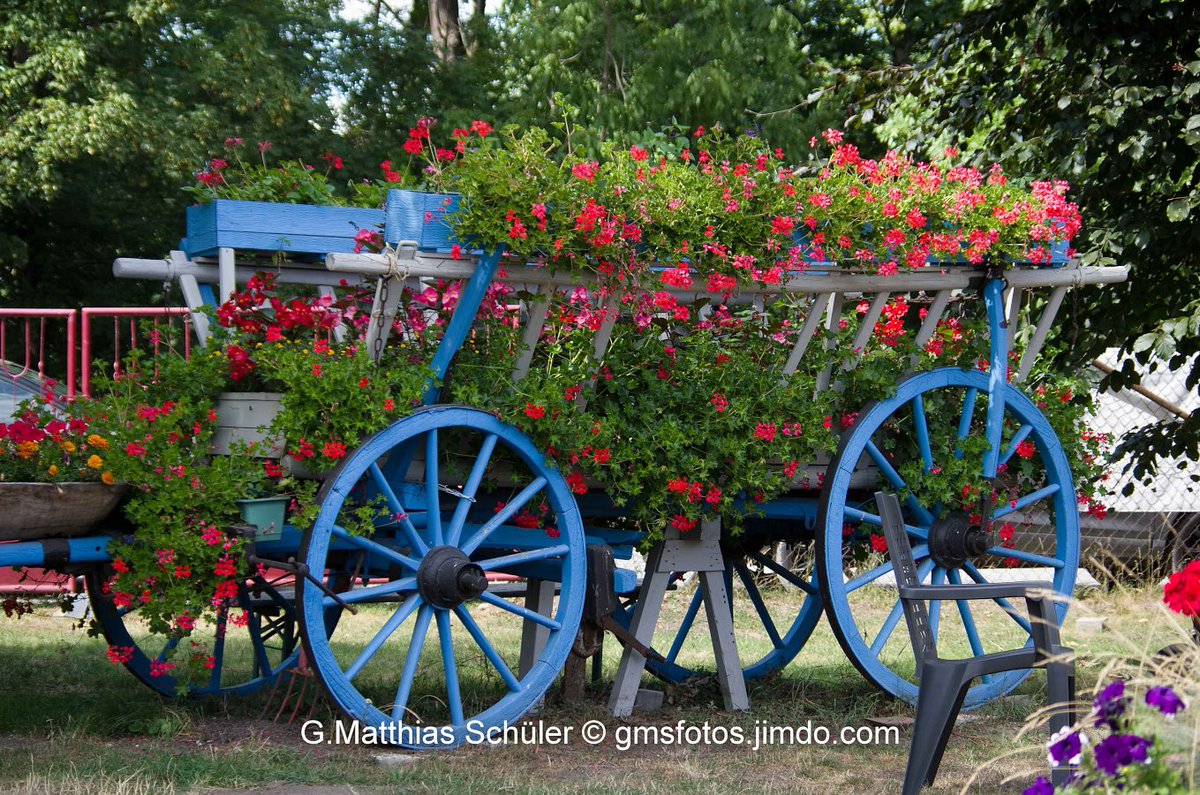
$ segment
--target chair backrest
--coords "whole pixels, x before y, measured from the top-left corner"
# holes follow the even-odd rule
[[[903,589],[918,586],[920,582],[899,501],[895,495],[877,491],[875,495],[898,589],[903,596]],[[927,608],[923,599],[901,599],[916,661],[916,673],[919,680],[924,660],[936,658],[936,649],[929,623]]]

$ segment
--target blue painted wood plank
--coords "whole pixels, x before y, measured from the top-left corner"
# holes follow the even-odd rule
[[[460,201],[459,194],[435,194],[404,190],[388,190],[385,207],[384,237],[387,243],[395,244],[401,241],[416,241],[420,250],[447,252],[456,242],[446,217],[458,210]]]
[[[207,204],[187,207],[187,236],[183,243],[188,256],[213,256],[221,246],[244,250],[314,254],[349,253],[355,249],[354,236],[362,229],[379,229],[383,223],[383,212],[377,209],[320,206],[227,200],[218,200]]]

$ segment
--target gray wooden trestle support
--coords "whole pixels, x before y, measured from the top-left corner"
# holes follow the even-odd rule
[[[719,683],[725,708],[729,710],[749,710],[749,702],[734,633],[730,596],[724,575],[725,564],[720,545],[721,524],[719,520],[706,520],[701,523],[699,537],[683,537],[675,530],[667,529],[665,540],[654,547],[647,558],[646,569],[630,627],[631,634],[644,645],[651,646],[656,625],[667,589],[676,572],[697,572],[712,641]],[[646,657],[631,646],[625,646],[609,699],[609,710],[615,717],[629,717],[632,713],[646,663]]]

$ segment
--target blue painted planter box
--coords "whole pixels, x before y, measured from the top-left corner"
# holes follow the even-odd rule
[[[330,253],[349,253],[354,251],[354,238],[360,229],[377,230],[384,222],[384,212],[377,209],[322,206],[227,200],[217,200],[207,204],[190,206],[186,211],[187,235],[182,244],[188,257],[215,256],[220,247],[254,251],[322,255]]]
[[[437,194],[403,190],[388,190],[385,206],[384,236],[387,243],[394,245],[402,241],[416,241],[420,250],[446,252],[457,242],[446,217],[458,210],[460,199],[459,194]]]

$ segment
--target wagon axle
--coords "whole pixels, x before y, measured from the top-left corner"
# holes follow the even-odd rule
[[[476,599],[487,590],[487,580],[482,568],[473,562],[457,547],[447,545],[432,548],[422,559],[416,574],[418,592],[429,603],[440,608],[454,608],[466,601]]]
[[[955,511],[942,518],[935,519],[929,530],[928,543],[930,556],[937,565],[950,569],[961,568],[967,561],[984,555],[991,546],[988,533],[979,524],[970,522],[966,512]]]

